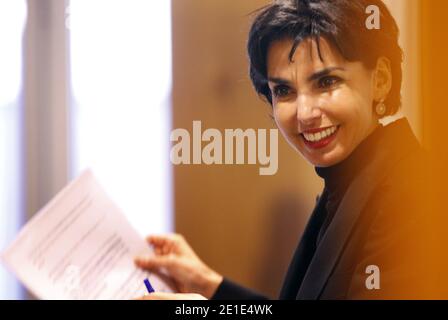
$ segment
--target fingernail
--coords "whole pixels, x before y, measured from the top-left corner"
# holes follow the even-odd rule
[[[140,264],[144,262],[145,261],[143,257],[139,256],[140,257],[136,257],[134,260],[135,263]]]
[[[142,264],[147,263],[149,262],[150,258],[145,256],[139,256],[135,258],[136,263]]]

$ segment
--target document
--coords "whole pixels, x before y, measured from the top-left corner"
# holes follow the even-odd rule
[[[156,291],[172,292],[170,284],[165,279],[136,267],[133,261],[136,255],[153,253],[152,249],[130,224],[122,212],[106,194],[95,179],[91,171],[87,170],[68,185],[58,194],[25,225],[13,242],[2,255],[3,262],[23,283],[39,299],[132,299],[143,295],[146,291],[144,279],[148,278]]]

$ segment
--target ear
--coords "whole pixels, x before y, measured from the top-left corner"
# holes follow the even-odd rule
[[[376,67],[374,71],[374,101],[381,101],[386,99],[391,89],[392,83],[392,76],[391,65],[390,60],[385,57],[380,57],[377,62]]]

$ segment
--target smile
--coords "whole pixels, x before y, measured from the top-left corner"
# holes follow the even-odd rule
[[[323,128],[319,130],[311,130],[307,132],[302,133],[301,136],[303,137],[305,144],[314,149],[325,147],[327,145],[333,140],[338,130],[339,126],[331,126],[333,127]]]

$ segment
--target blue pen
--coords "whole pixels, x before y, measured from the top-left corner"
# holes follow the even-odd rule
[[[151,293],[155,291],[151,284],[150,283],[148,278],[146,278],[145,280],[144,278],[144,283],[147,289],[148,293]]]

